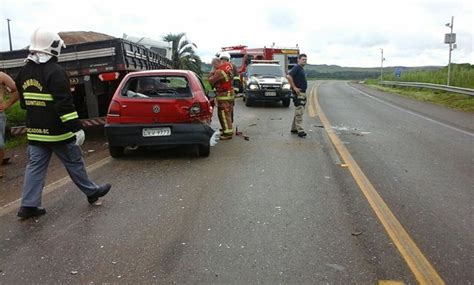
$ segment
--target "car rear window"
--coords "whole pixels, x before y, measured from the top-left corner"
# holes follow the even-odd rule
[[[145,76],[143,77],[133,77],[128,80],[123,90],[121,91],[121,95],[125,97],[136,98],[184,98],[193,97],[189,87],[189,83],[186,77],[182,76]]]

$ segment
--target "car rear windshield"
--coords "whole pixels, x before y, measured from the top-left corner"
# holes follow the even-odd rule
[[[145,77],[133,77],[129,79],[121,93],[122,96],[136,98],[182,98],[193,97],[189,87],[189,83],[186,77],[180,76],[147,76]]]
[[[249,76],[259,76],[268,75],[272,76],[283,77],[284,73],[282,67],[278,65],[250,65],[247,72]]]

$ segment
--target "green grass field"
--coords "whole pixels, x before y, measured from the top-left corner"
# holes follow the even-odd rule
[[[466,112],[474,112],[474,97],[472,96],[435,90],[417,88],[405,87],[399,87],[395,88],[383,86],[378,85],[376,81],[372,80],[367,82],[368,85],[379,90],[383,91],[397,94],[420,101],[433,103]]]

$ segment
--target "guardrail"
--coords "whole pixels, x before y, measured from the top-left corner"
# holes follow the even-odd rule
[[[472,96],[474,96],[474,89],[465,88],[442,85],[427,83],[413,82],[409,82],[387,81],[380,81],[379,83],[383,85],[395,85],[399,86],[416,87],[432,89],[442,90],[450,92],[458,93],[467,95]]]

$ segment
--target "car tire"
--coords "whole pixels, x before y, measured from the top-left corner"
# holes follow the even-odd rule
[[[289,107],[291,102],[290,99],[283,99],[282,102],[283,107]]]
[[[115,158],[119,158],[124,156],[124,147],[109,146],[109,152],[111,156],[111,157]]]
[[[203,157],[208,157],[210,154],[210,144],[203,144],[198,146],[198,156]]]
[[[250,107],[251,107],[253,102],[251,102],[253,101],[249,99],[251,98],[246,98],[245,102],[245,106]]]

